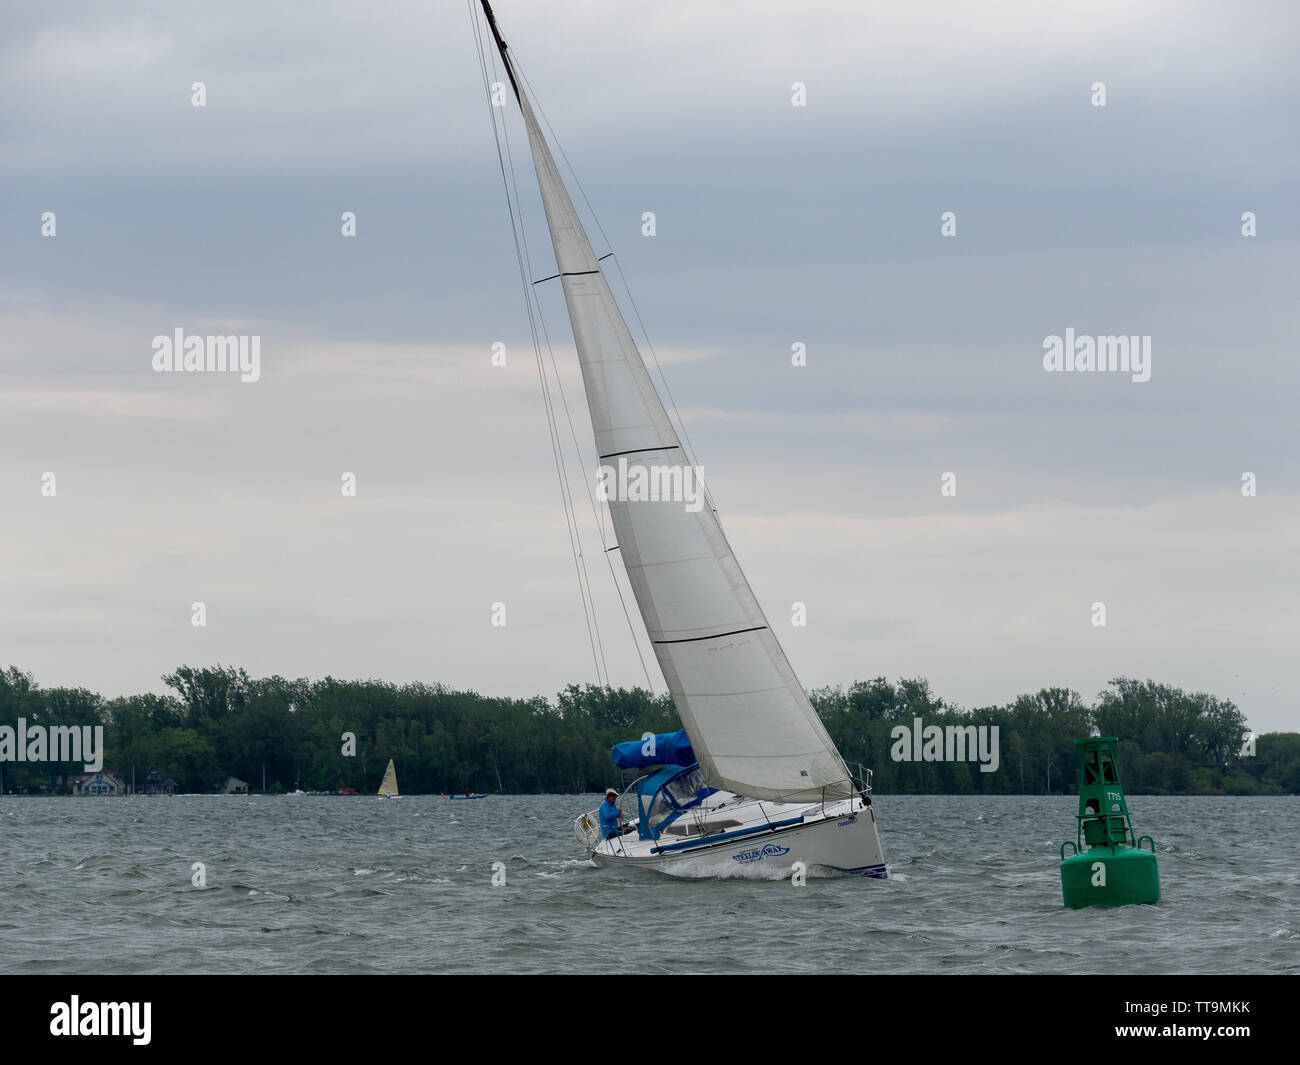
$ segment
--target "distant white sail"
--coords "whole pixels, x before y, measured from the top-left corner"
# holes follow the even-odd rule
[[[853,788],[846,767],[793,672],[739,566],[711,508],[690,512],[681,502],[609,502],[620,553],[660,667],[706,777],[713,786],[756,798],[806,800],[852,795]],[[620,457],[645,466],[683,466],[685,453],[591,247],[526,95],[517,88],[574,336],[601,463],[615,465]]]
[[[390,758],[385,773],[377,794],[380,796],[399,796],[394,763]]]

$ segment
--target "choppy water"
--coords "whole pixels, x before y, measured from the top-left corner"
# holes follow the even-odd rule
[[[1295,798],[1133,798],[1136,829],[1156,839],[1163,899],[1160,905],[1066,911],[1061,904],[1057,848],[1073,835],[1073,798],[876,797],[890,880],[820,879],[798,889],[785,880],[690,880],[598,869],[583,858],[570,833],[573,816],[598,804],[599,796],[495,796],[469,803],[428,797],[198,797],[64,799],[0,798],[0,971],[25,973],[704,972],[980,972],[1217,973],[1300,972],[1300,805]],[[193,862],[205,863],[206,888],[192,887]],[[494,862],[504,863],[506,885],[492,886]]]

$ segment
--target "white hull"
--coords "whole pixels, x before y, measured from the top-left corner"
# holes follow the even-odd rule
[[[740,825],[706,835],[675,836],[665,832],[659,840],[640,840],[635,832],[599,842],[589,848],[592,860],[600,866],[615,868],[642,868],[684,877],[754,877],[776,879],[791,876],[798,861],[809,875],[850,875],[885,878],[887,874],[872,807],[860,797],[829,804],[786,804],[731,798],[717,805],[709,804],[704,821],[738,821]]]

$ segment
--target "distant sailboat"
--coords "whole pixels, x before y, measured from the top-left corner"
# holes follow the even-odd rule
[[[396,777],[394,761],[390,758],[382,781],[377,793],[379,797],[399,797],[398,787]]]
[[[796,864],[881,879],[887,875],[870,794],[870,773],[851,774],[797,679],[731,549],[714,509],[627,495],[607,502],[621,558],[657,659],[689,739],[674,747],[683,760],[675,762],[652,745],[637,766],[662,766],[624,792],[637,806],[620,833],[603,834],[596,810],[579,816],[574,834],[599,865],[644,867],[690,876],[723,874],[747,866],[787,875]],[[621,313],[563,181],[487,0],[480,1],[524,120],[570,320],[600,460],[674,470],[685,480],[687,456]]]

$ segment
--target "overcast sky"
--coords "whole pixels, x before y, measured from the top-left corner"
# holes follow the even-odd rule
[[[1256,729],[1300,728],[1295,670],[1300,637],[1297,312],[1299,11],[1294,3],[948,3],[499,0],[496,17],[587,193],[629,281],[739,559],[805,687],[923,674],[946,700],[977,708],[1047,685],[1069,685],[1091,700],[1112,676],[1132,674],[1235,699]],[[0,663],[112,696],[156,689],[177,664],[238,664],[252,673],[421,680],[503,695],[543,695],[596,678],[569,547],[467,2],[261,3],[5,4],[0,49]],[[153,372],[152,339],[175,331],[260,336],[261,377]],[[1045,372],[1044,338],[1076,334],[1151,336],[1151,375]],[[591,570],[611,681],[644,684],[633,641],[588,527]],[[592,447],[563,301],[552,283],[540,298],[585,456]],[[507,115],[535,278],[554,268],[518,114]],[[807,603],[807,627],[790,625],[792,603]],[[342,212],[356,212],[357,236],[340,235]],[[943,212],[956,212],[956,236],[940,236]],[[491,626],[492,603],[506,603],[507,626]],[[356,473],[356,498],[340,493],[343,473]],[[806,344],[807,366],[791,366],[793,343]]]

